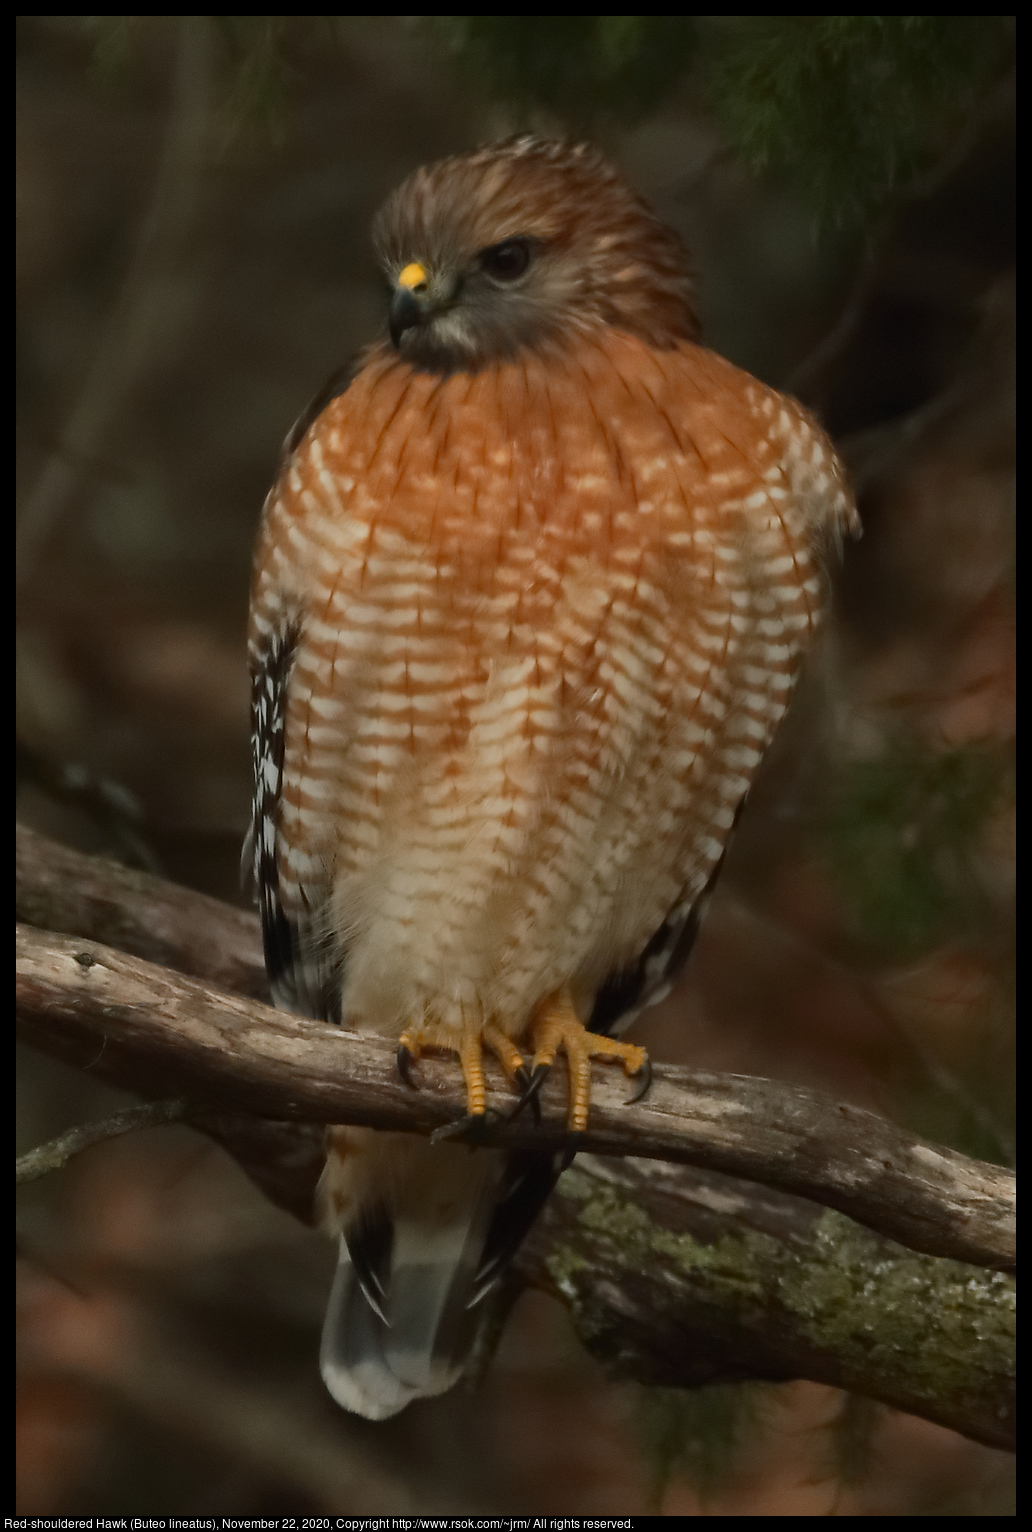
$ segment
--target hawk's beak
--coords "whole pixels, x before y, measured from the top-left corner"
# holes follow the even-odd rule
[[[391,340],[396,350],[405,331],[423,322],[429,311],[429,304],[426,296],[427,280],[424,266],[413,261],[400,272],[390,306],[389,323]]]

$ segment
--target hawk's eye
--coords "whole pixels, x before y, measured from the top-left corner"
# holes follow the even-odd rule
[[[530,263],[531,251],[528,241],[521,239],[510,239],[484,249],[480,254],[481,268],[490,276],[498,281],[507,282],[514,281],[523,275]]]

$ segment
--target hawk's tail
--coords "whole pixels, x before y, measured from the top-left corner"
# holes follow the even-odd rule
[[[339,1261],[322,1334],[320,1369],[328,1390],[342,1407],[374,1420],[392,1416],[413,1399],[441,1394],[459,1378],[475,1338],[479,1315],[478,1302],[492,1284],[479,1279],[505,1168],[505,1156],[454,1144],[435,1146],[409,1136],[347,1131],[347,1149],[334,1160],[333,1143],[322,1190],[323,1207],[331,1200],[326,1182],[342,1184],[344,1209]]]

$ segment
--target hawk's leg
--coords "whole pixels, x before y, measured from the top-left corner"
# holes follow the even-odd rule
[[[481,1034],[483,1044],[490,1049],[500,1063],[508,1078],[522,1090],[526,1089],[530,1082],[530,1075],[522,1055],[510,1038],[493,1023],[486,1023]]]
[[[483,1052],[486,1047],[495,1055],[509,1079],[524,1091],[530,1086],[530,1077],[521,1054],[509,1038],[492,1022],[481,1026],[465,1027],[461,1030],[429,1024],[407,1030],[399,1040],[397,1059],[399,1072],[407,1084],[414,1086],[410,1068],[425,1050],[454,1052],[458,1054],[466,1087],[467,1104],[465,1117],[433,1133],[432,1141],[453,1137],[466,1137],[472,1140],[482,1137],[487,1124],[486,1087],[483,1065]]]
[[[563,988],[540,1007],[531,1025],[529,1035],[534,1052],[529,1086],[520,1101],[533,1100],[560,1049],[566,1054],[569,1072],[569,1099],[568,1124],[572,1133],[584,1132],[588,1121],[591,1087],[591,1060],[595,1058],[621,1061],[628,1076],[642,1076],[641,1088],[630,1100],[639,1100],[651,1083],[651,1068],[646,1051],[639,1046],[623,1043],[604,1035],[589,1032],[577,1018],[568,991]]]

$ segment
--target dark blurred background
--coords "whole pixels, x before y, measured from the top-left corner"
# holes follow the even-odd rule
[[[693,251],[706,343],[817,410],[851,466],[865,529],[837,572],[836,614],[755,788],[697,949],[675,994],[635,1029],[658,1059],[813,1083],[977,1156],[1009,1164],[1013,1140],[1014,500],[1014,30],[1008,18],[30,18],[18,21],[18,817],[38,830],[239,903],[238,857],[248,815],[249,759],[244,633],[252,537],[285,432],[327,376],[384,325],[384,301],[366,233],[379,201],[417,164],[519,129],[584,134],[604,146]],[[683,1399],[611,1381],[580,1348],[560,1307],[537,1293],[521,1297],[485,1382],[373,1427],[337,1412],[317,1380],[317,1337],[334,1251],[266,1202],[227,1157],[187,1128],[112,1140],[21,1195],[19,1462],[21,1514],[305,1514],[446,1509],[548,1514],[1012,1514],[1011,1460],[947,1431],[811,1384],[704,1389]],[[27,1148],[129,1099],[26,1050],[19,1058],[19,1144]]]

